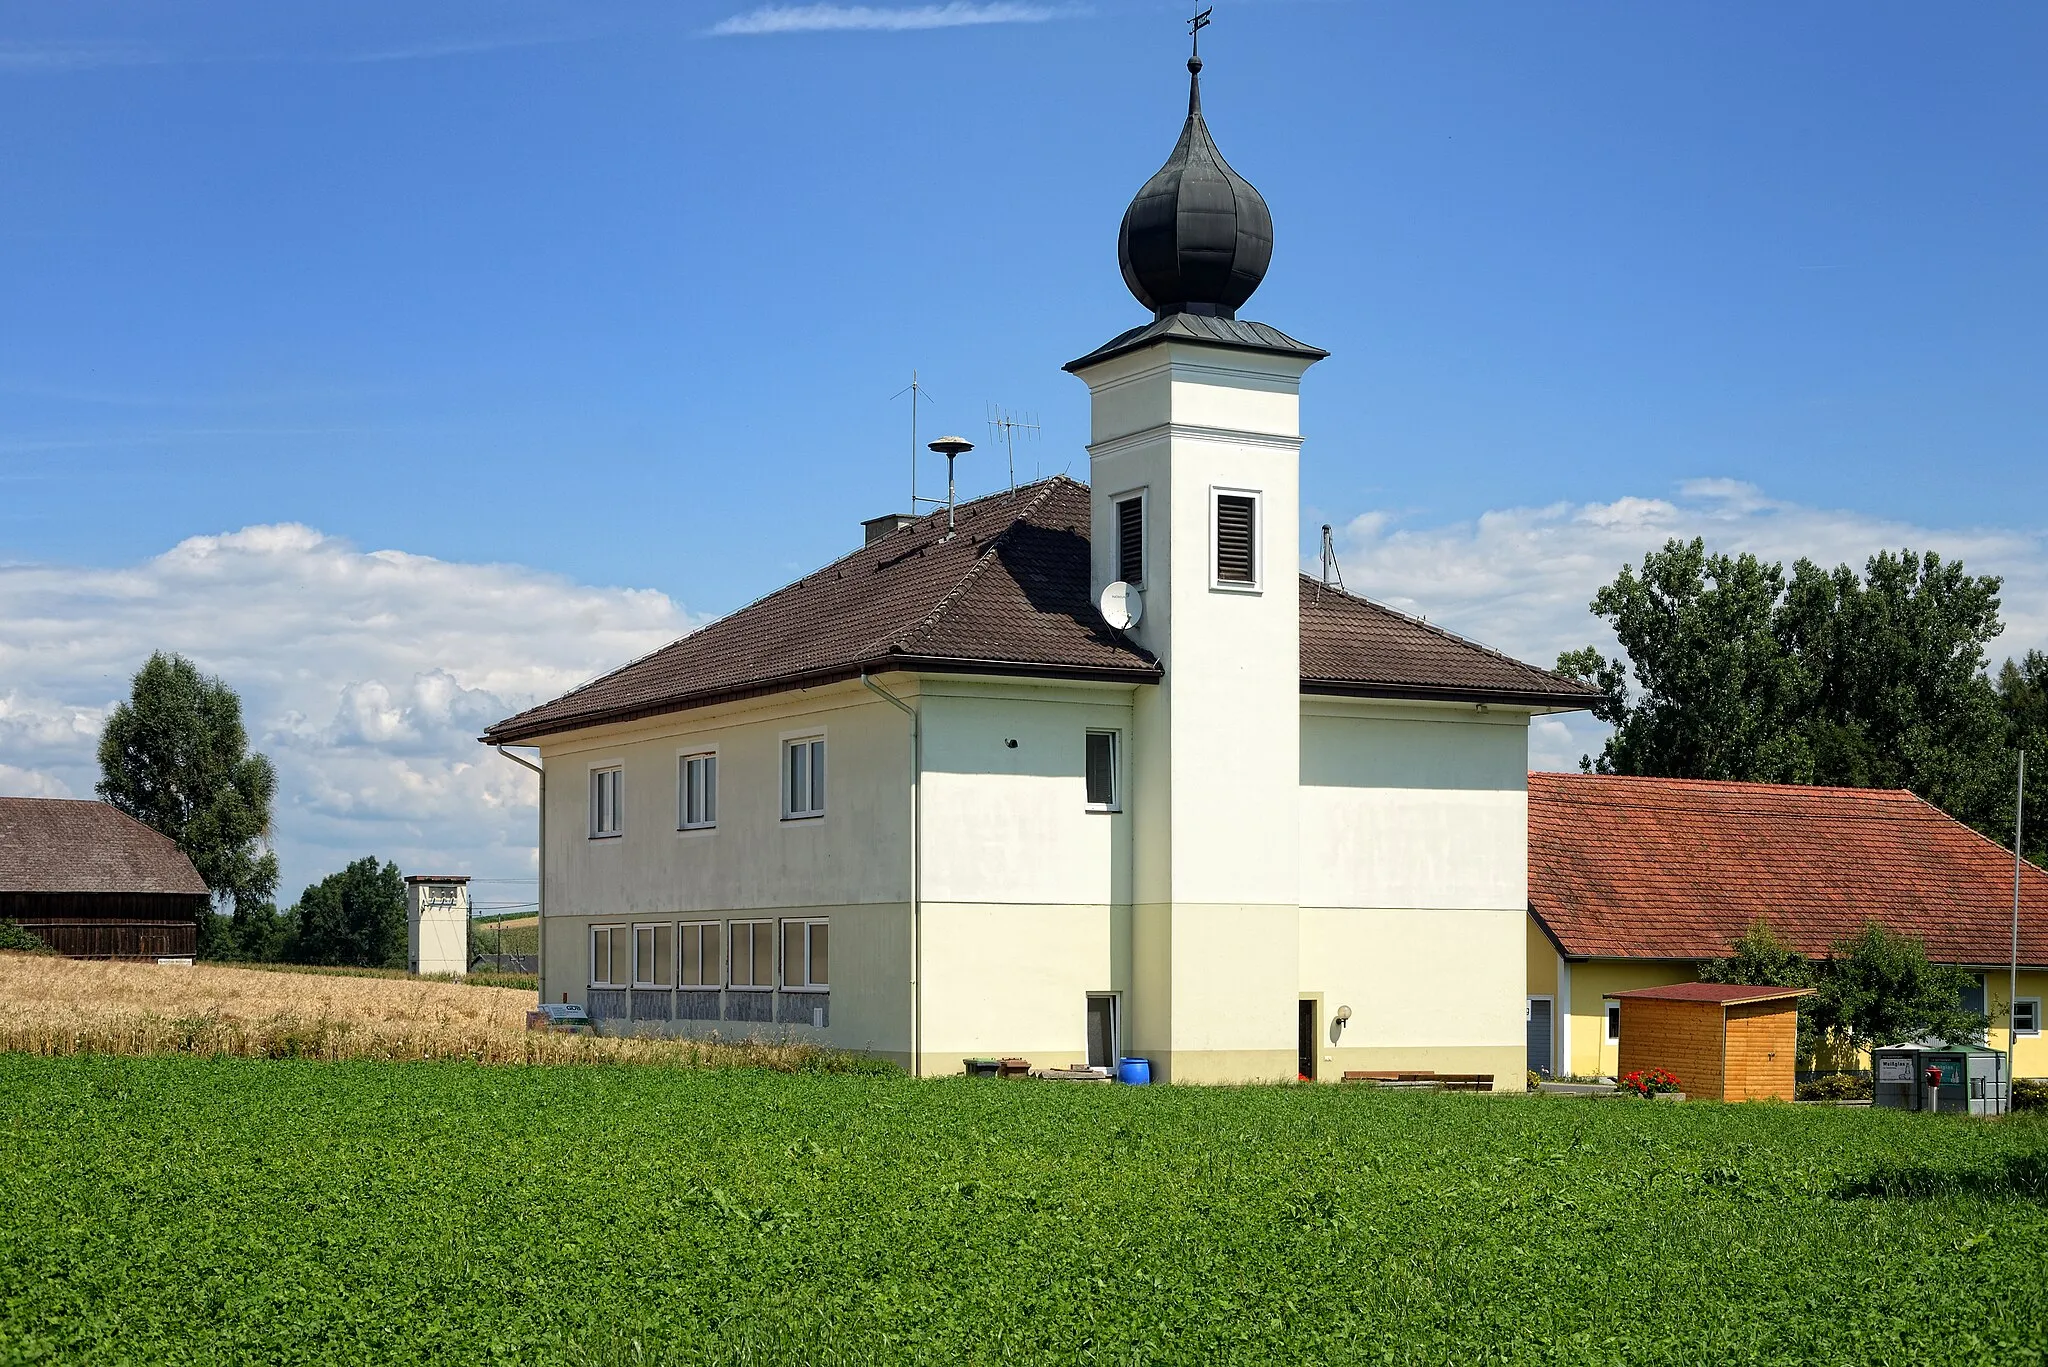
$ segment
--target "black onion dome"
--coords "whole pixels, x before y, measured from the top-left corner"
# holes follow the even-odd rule
[[[1125,213],[1119,236],[1119,259],[1124,279],[1135,297],[1159,317],[1182,313],[1232,318],[1260,284],[1272,258],[1273,230],[1269,208],[1260,194],[1225,162],[1210,136],[1201,112],[1199,88],[1200,58],[1192,58],[1189,112],[1182,134],[1166,164],[1143,186]]]

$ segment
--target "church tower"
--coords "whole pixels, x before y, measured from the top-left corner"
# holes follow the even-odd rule
[[[1201,113],[1200,56],[1191,57],[1187,121],[1167,162],[1139,191],[1122,220],[1118,255],[1126,285],[1154,317],[1066,366],[1091,389],[1092,581],[1098,595],[1114,581],[1129,584],[1140,614],[1127,633],[1163,662],[1162,684],[1138,691],[1129,761],[1133,796],[1133,893],[1128,1044],[1175,1081],[1294,1076],[1300,959],[1299,379],[1325,352],[1237,315],[1267,271],[1274,239],[1267,203],[1220,155]]]

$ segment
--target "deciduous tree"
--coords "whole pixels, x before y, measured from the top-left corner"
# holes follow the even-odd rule
[[[205,675],[182,655],[157,652],[133,678],[130,699],[115,707],[98,744],[102,778],[95,790],[104,801],[171,838],[189,858],[214,895],[216,915],[201,918],[199,951],[209,957],[240,957],[239,931],[274,895],[278,874],[276,856],[266,847],[276,775],[267,757],[249,751],[238,695],[220,679]]]
[[[401,968],[407,963],[407,905],[405,884],[396,863],[379,864],[375,857],[366,857],[306,888],[290,915],[292,926],[291,956],[297,961],[313,964]]]

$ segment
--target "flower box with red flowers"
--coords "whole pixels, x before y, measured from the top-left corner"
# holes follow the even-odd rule
[[[1630,1073],[1617,1080],[1617,1089],[1625,1094],[1646,1098],[1655,1097],[1669,1097],[1675,1100],[1683,1096],[1683,1085],[1677,1077],[1663,1068],[1655,1067]]]

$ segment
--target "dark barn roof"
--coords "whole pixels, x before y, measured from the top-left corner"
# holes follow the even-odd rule
[[[631,720],[739,698],[901,669],[1154,682],[1162,672],[1155,658],[1106,623],[1091,599],[1090,504],[1087,486],[1059,476],[959,506],[953,539],[946,540],[944,511],[928,515],[644,658],[549,702],[497,723],[482,737],[487,743],[518,743],[591,725]],[[1303,692],[1582,708],[1596,698],[1588,689],[1381,606],[1303,578],[1300,583]]]
[[[101,801],[35,798],[0,798],[0,893],[93,893],[207,895],[209,890],[190,861],[169,838]]]

